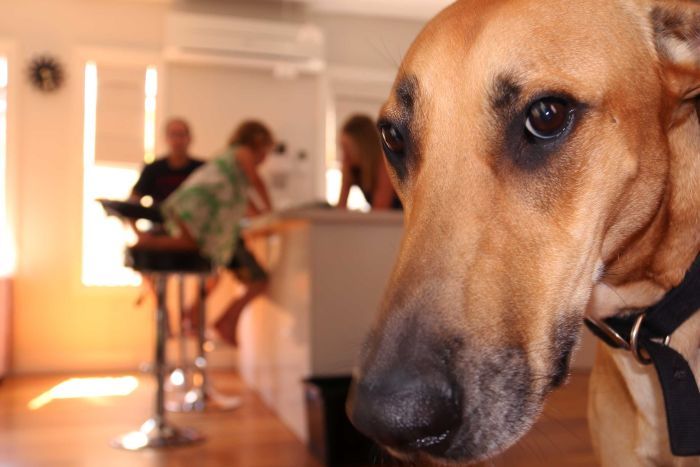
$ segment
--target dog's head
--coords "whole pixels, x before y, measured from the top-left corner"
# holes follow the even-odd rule
[[[693,99],[699,86],[700,9],[689,1],[649,2],[633,0],[463,0],[448,8],[427,26],[408,53],[380,120],[388,166],[405,210],[405,237],[377,322],[362,351],[349,404],[350,417],[359,429],[400,455],[421,459],[464,461],[482,460],[510,446],[532,425],[548,392],[564,381],[593,283],[613,269],[622,281],[643,270],[667,220],[664,207],[670,196],[669,173],[687,148],[689,130],[699,134]]]

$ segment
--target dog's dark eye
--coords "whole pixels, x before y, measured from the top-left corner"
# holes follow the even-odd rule
[[[530,107],[525,124],[527,132],[534,137],[540,140],[549,140],[559,137],[567,128],[571,120],[572,106],[565,99],[548,97],[538,100]]]
[[[405,144],[403,136],[399,130],[393,125],[387,124],[381,126],[380,129],[384,146],[391,154],[398,156],[402,156],[405,150]]]

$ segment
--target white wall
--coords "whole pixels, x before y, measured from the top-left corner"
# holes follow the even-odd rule
[[[375,70],[397,70],[405,53],[414,39],[423,27],[424,22],[411,20],[392,20],[385,18],[377,18],[328,14],[324,15],[317,14],[313,18],[313,22],[321,27],[326,34],[326,47],[328,60],[331,65],[348,65]]]
[[[17,98],[9,110],[18,130],[13,135],[16,151],[8,156],[17,169],[17,190],[19,262],[14,285],[13,347],[14,371],[23,372],[132,368],[147,355],[150,333],[150,313],[133,309],[137,289],[85,289],[80,283],[82,188],[82,64],[78,59],[78,49],[85,46],[120,47],[149,50],[158,48],[162,32],[163,5],[131,3],[119,1],[61,0],[2,0],[0,4],[0,35],[16,44],[16,59],[9,64],[20,79],[10,83]],[[51,96],[34,91],[24,80],[25,70],[31,57],[48,52],[59,58],[66,68],[67,78],[64,88]]]
[[[158,54],[161,48],[168,2],[143,2],[116,0],[0,0],[0,41],[8,40],[16,45],[16,57],[9,65],[20,79],[11,83],[16,100],[9,107],[16,131],[12,132],[10,162],[16,170],[14,202],[18,211],[17,239],[20,253],[17,273],[13,281],[14,312],[13,321],[13,370],[20,373],[58,371],[131,369],[150,357],[152,318],[149,308],[134,306],[139,291],[132,288],[88,288],[81,286],[82,148],[82,101],[83,61],[85,48],[127,49],[142,54]],[[256,106],[280,133],[298,133],[300,148],[322,139],[310,107],[320,105],[313,80],[304,78],[293,86],[300,91],[286,92],[292,83],[279,83],[278,103],[293,107],[292,112],[274,114],[275,101],[265,93],[273,86],[271,79],[244,73],[233,77],[230,71],[197,70],[177,65],[165,80],[165,108],[194,120],[197,151],[207,156],[225,140],[236,118],[241,117],[255,95],[262,99]],[[321,15],[309,19],[320,24],[328,35],[328,51],[330,64],[381,70],[380,76],[390,75],[420,23],[352,18],[345,20],[336,15]],[[40,94],[28,85],[23,76],[30,57],[49,52],[63,62],[68,76],[64,88],[52,95]],[[244,6],[226,5],[227,13],[242,13],[277,19],[304,20],[304,11],[288,7],[275,9],[249,3]],[[215,86],[229,90],[231,81],[251,86],[246,94],[222,94]],[[193,80],[201,78],[212,84],[193,93]],[[388,88],[390,78],[382,78],[379,93]],[[319,159],[318,145],[308,150]],[[245,105],[236,105],[246,96]],[[198,105],[197,98],[208,104]]]
[[[172,9],[196,13],[224,15],[279,21],[302,22],[308,19],[309,15],[308,8],[300,3],[289,1],[241,0],[224,0],[172,0]]]
[[[6,278],[0,278],[0,381],[8,373],[10,364],[10,340],[9,342],[11,321],[10,322],[11,299],[11,280]]]
[[[297,164],[305,168],[306,180],[300,180],[292,194],[294,203],[310,201],[319,190],[312,175],[312,164],[323,160],[322,148],[319,143],[319,136],[324,130],[323,120],[319,118],[320,100],[322,96],[321,80],[317,77],[304,75],[291,79],[276,78],[268,71],[246,70],[231,67],[173,64],[167,67],[167,81],[165,101],[167,114],[184,116],[191,122],[194,134],[193,152],[202,157],[209,158],[225,146],[237,124],[246,119],[258,119],[268,124],[274,133],[277,140],[287,143],[289,157],[297,159],[300,153],[306,154],[306,162]],[[272,161],[275,156],[270,156],[266,164]]]

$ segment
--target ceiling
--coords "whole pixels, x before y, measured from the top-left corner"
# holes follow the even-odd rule
[[[403,17],[407,18],[426,19],[433,16],[455,0],[299,0],[309,5],[314,9],[321,11],[357,14],[377,16]]]
[[[136,0],[140,1],[173,4],[195,5],[200,9],[205,9],[209,7],[224,11],[228,8],[234,7],[241,8],[271,6],[275,5],[282,8],[286,11],[295,11],[307,9],[327,13],[339,13],[372,16],[415,19],[425,21],[456,0]]]

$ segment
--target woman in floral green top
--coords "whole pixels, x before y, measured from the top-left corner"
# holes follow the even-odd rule
[[[267,190],[256,169],[264,160],[273,147],[273,137],[268,128],[260,122],[246,121],[237,128],[226,150],[193,173],[161,206],[170,237],[139,236],[139,246],[146,248],[181,249],[196,249],[204,256],[211,260],[214,265],[231,270],[246,287],[245,295],[232,301],[215,325],[220,335],[231,344],[237,345],[236,330],[240,315],[247,304],[265,290],[267,283],[267,274],[247,249],[240,235],[240,221],[245,214],[257,214],[271,210],[271,203]],[[215,280],[209,287],[214,288],[219,280]]]

